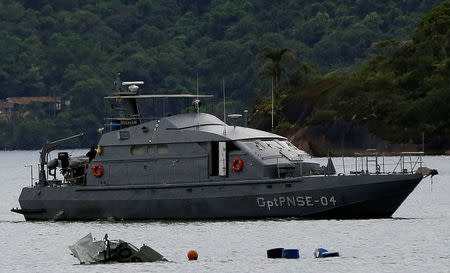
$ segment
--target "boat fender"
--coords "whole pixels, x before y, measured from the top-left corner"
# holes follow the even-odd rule
[[[235,172],[238,172],[242,170],[243,166],[243,161],[239,158],[235,158],[237,159],[234,159],[232,163],[232,167]]]
[[[100,164],[96,164],[92,169],[93,175],[96,177],[101,177],[103,173],[103,168]]]
[[[132,251],[128,248],[125,247],[125,248],[120,249],[118,253],[119,257],[124,258],[128,258],[132,256]]]

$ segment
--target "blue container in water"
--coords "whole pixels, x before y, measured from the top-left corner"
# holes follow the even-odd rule
[[[298,259],[299,257],[299,250],[297,249],[283,249],[282,252],[282,258],[293,259]]]
[[[317,258],[337,257],[339,256],[339,252],[329,252],[328,250],[321,248],[319,248],[315,250],[314,255]]]
[[[339,252],[324,252],[326,253],[322,253],[322,258],[335,257],[339,257]]]
[[[271,249],[267,250],[267,257],[270,258],[282,258],[283,249],[285,248],[273,248],[275,249]]]

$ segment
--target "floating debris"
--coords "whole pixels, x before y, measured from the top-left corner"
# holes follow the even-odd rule
[[[275,249],[271,249],[267,250],[267,257],[270,258],[282,258],[282,253],[284,248],[273,248]]]
[[[291,259],[298,259],[299,257],[299,250],[297,249],[283,249],[282,252],[282,258]]]
[[[279,258],[294,259],[298,259],[299,257],[299,250],[297,249],[293,249],[277,248],[273,248],[275,249],[271,249],[267,250],[267,257],[272,259]]]
[[[323,248],[319,248],[315,250],[314,255],[315,258],[322,258],[333,257],[337,257],[339,256],[339,252],[330,252],[327,250]]]
[[[106,233],[102,241],[95,241],[93,238],[91,233],[90,233],[79,240],[73,245],[69,247],[73,256],[79,260],[81,264],[88,264],[112,262],[128,263],[129,262],[146,262],[167,261],[162,255],[144,244],[140,249],[129,243],[121,240],[108,240],[108,236]]]

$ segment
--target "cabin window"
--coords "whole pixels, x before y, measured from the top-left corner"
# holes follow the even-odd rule
[[[134,155],[145,155],[147,152],[147,145],[135,145],[131,147],[131,154]]]
[[[142,156],[143,155],[149,154],[151,155],[156,153],[157,150],[158,154],[167,154],[168,152],[168,145],[166,144],[162,144],[160,145],[133,145],[130,150],[132,155]]]
[[[241,141],[241,143],[248,147],[250,150],[255,151],[253,150],[258,150],[260,151],[264,149],[264,147],[262,143],[258,140],[254,141],[255,140],[251,140],[249,141]]]
[[[168,145],[166,144],[160,144],[158,145],[157,146],[157,150],[158,154],[168,154]]]
[[[301,160],[303,155],[308,155],[304,151],[300,150],[288,141],[287,140],[273,139],[266,140],[261,140],[239,141],[253,151],[260,157],[264,158],[273,157],[271,158],[280,157],[285,157],[290,160],[294,161]]]
[[[130,138],[130,132],[128,131],[119,131],[119,139],[121,140],[125,140]]]
[[[280,144],[275,141],[271,140],[273,141],[264,141],[264,142],[269,148],[276,149],[283,149],[283,148]]]
[[[291,143],[288,141],[276,140],[283,148],[284,149],[298,153],[299,154],[306,155],[308,154],[304,151],[299,149]]]

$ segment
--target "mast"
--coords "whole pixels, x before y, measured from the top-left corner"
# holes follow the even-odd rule
[[[273,133],[274,125],[274,95],[273,91],[274,87],[273,78],[272,76],[272,80],[271,95],[271,129]]]
[[[224,129],[223,134],[226,135],[226,108],[225,104],[226,105],[225,88],[225,82],[223,78],[222,90],[223,88],[223,113]]]
[[[225,124],[226,122],[226,109],[225,105],[226,101],[225,92],[225,82],[223,78],[223,87],[222,85],[223,93],[223,120]]]
[[[199,96],[199,84],[198,71],[197,74],[197,84],[196,88],[197,94],[196,102],[197,118],[197,129],[199,129],[199,109],[200,105]]]
[[[113,131],[140,124],[146,119],[141,114],[138,107],[137,101],[141,99],[152,99],[161,98],[159,99],[178,98],[189,98],[194,99],[193,104],[196,108],[197,116],[197,123],[199,126],[199,116],[200,98],[210,98],[214,96],[210,95],[199,95],[199,85],[198,74],[197,77],[197,87],[196,94],[155,94],[151,95],[143,94],[139,94],[139,85],[143,85],[144,81],[138,81],[122,82],[120,79],[120,73],[118,73],[118,77],[114,82],[114,94],[104,97],[110,101],[111,107],[117,114],[111,117],[106,118],[108,129],[107,131]]]
[[[117,77],[114,83],[114,95],[120,97],[111,102],[111,109],[117,109],[119,113],[117,118],[112,118],[109,125],[111,130],[116,130],[121,128],[141,124],[141,117],[140,112],[137,105],[136,96],[139,96],[139,85],[143,85],[145,83],[142,81],[122,82],[120,77],[120,73],[117,73]],[[126,90],[123,90],[123,87],[126,87]]]

